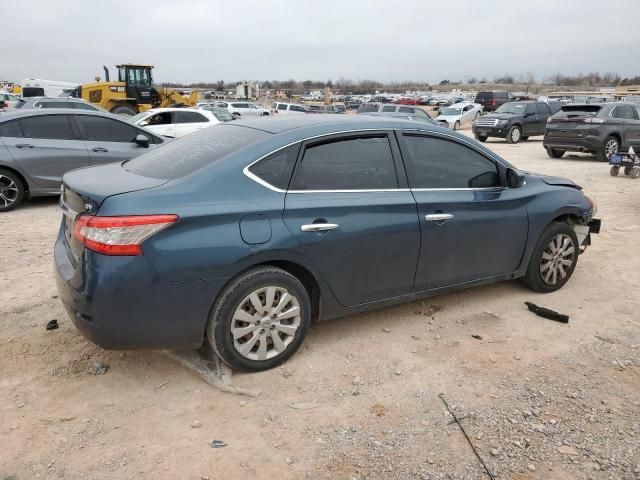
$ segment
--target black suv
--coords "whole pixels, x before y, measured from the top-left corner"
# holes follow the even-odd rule
[[[562,109],[550,118],[547,124],[543,144],[549,156],[553,158],[561,158],[566,151],[590,153],[596,155],[600,161],[607,161],[610,155],[619,151],[627,151],[631,145],[640,151],[640,114],[639,107],[628,103],[615,103],[591,104],[571,104],[562,106]]]
[[[551,103],[528,101],[521,102],[511,102],[503,104],[492,114],[482,116],[473,122],[472,130],[477,140],[485,142],[488,137],[495,137],[506,138],[508,143],[517,143],[521,140],[526,140],[530,136],[545,134],[545,128],[548,118],[560,109],[561,105],[557,102]]]
[[[515,98],[510,92],[504,91],[480,91],[477,95],[475,99],[475,103],[482,104],[484,112],[491,112],[496,110],[497,108],[505,103],[515,100]]]

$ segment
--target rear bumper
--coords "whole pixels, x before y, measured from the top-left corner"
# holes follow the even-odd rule
[[[603,141],[599,137],[591,136],[586,136],[577,138],[551,137],[545,135],[543,142],[543,148],[586,153],[593,152],[597,152],[602,146]]]
[[[105,349],[156,348],[191,348],[201,346],[205,327],[213,300],[226,281],[222,278],[192,282],[170,282],[160,279],[144,256],[118,257],[106,256],[85,249],[77,264],[70,258],[61,228],[54,250],[54,268],[59,297],[78,331],[89,340]]]

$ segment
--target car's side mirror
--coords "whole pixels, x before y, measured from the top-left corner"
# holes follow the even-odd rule
[[[525,182],[525,178],[522,174],[511,168],[508,168],[506,174],[506,180],[508,188],[519,188],[523,186]]]
[[[150,142],[149,138],[145,135],[141,134],[138,134],[135,138],[134,142],[140,147],[144,148],[148,148],[150,143]]]

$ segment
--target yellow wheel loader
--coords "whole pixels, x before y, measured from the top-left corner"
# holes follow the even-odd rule
[[[109,72],[106,66],[104,67],[105,77],[104,82],[97,77],[95,82],[82,85],[78,87],[77,96],[115,114],[132,115],[157,107],[182,107],[195,106],[198,101],[197,92],[193,91],[189,97],[185,97],[177,91],[162,87],[156,89],[152,77],[152,65],[121,64],[117,65],[118,81],[110,81]]]

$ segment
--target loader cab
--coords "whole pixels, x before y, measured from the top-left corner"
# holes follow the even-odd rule
[[[125,88],[127,97],[135,99],[136,103],[141,104],[156,104],[158,95],[153,85],[152,74],[152,66],[148,65],[139,65],[126,64],[122,65],[118,65],[118,81],[125,83]]]

